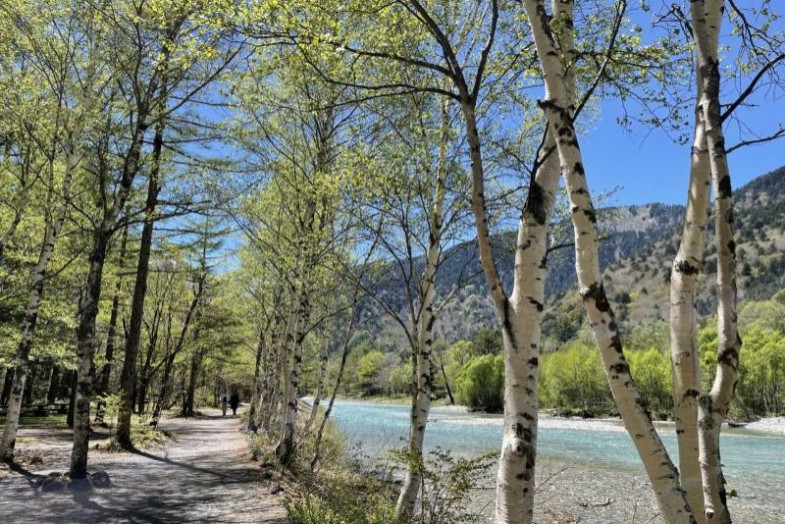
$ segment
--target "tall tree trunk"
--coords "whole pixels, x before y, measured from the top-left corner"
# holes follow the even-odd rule
[[[92,392],[92,362],[95,350],[95,341],[96,321],[102,289],[103,270],[110,238],[129,195],[133,181],[139,168],[142,142],[147,126],[145,122],[145,111],[140,111],[128,155],[125,159],[120,185],[116,193],[110,208],[105,210],[103,219],[93,235],[93,244],[89,259],[89,265],[85,288],[79,303],[79,318],[77,330],[77,384],[75,396],[74,423],[74,437],[71,460],[70,475],[72,479],[86,478],[89,436],[89,409]]]
[[[286,305],[282,302],[277,305],[274,315],[273,326],[271,332],[271,340],[263,366],[262,379],[262,387],[259,395],[258,416],[257,414],[256,426],[266,431],[271,427],[271,415],[274,410],[274,394],[275,384],[279,375],[278,371],[281,361],[281,340],[286,338],[281,336],[281,330],[286,328],[283,316],[280,311]]]
[[[54,251],[56,242],[67,215],[70,202],[70,188],[79,160],[74,144],[70,144],[62,186],[62,200],[55,217],[46,224],[42,246],[36,266],[32,271],[27,304],[20,341],[16,353],[16,364],[13,383],[3,435],[0,441],[0,460],[12,461],[19,420],[27,376],[30,366],[29,357],[32,347],[37,320],[44,293],[44,286],[48,268]]]
[[[95,424],[102,424],[105,411],[105,401],[103,397],[108,391],[114,357],[114,352],[117,334],[117,327],[119,315],[120,296],[122,285],[120,276],[118,273],[113,299],[107,336],[107,340],[105,352],[105,363],[101,371],[101,374],[98,391],[96,393],[99,398],[96,405]],[[125,258],[127,243],[127,225],[123,229],[123,231],[118,262],[121,267]]]
[[[720,461],[720,437],[721,425],[728,411],[737,379],[740,349],[742,342],[738,332],[737,317],[736,248],[734,237],[734,219],[731,178],[726,153],[721,114],[718,38],[724,5],[723,0],[708,0],[691,4],[691,15],[698,51],[698,65],[701,83],[701,103],[712,176],[716,195],[714,204],[715,236],[717,249],[718,347],[716,375],[710,392],[700,397],[698,407],[699,462],[701,467],[706,521],[710,523],[730,523],[731,519],[726,502],[725,482]]]
[[[699,458],[698,417],[698,402],[701,388],[697,317],[695,302],[697,277],[702,267],[706,227],[708,222],[711,193],[711,166],[706,131],[704,106],[704,70],[698,66],[696,73],[698,100],[695,110],[695,126],[691,160],[690,181],[685,219],[679,249],[671,273],[671,355],[673,370],[674,417],[679,451],[681,485],[696,519],[700,523],[706,522],[704,506],[702,476]],[[715,13],[705,29],[715,55],[718,46],[719,16]]]
[[[158,400],[155,404],[152,415],[152,421],[156,428],[159,422],[160,417],[167,398],[170,393],[170,389],[169,385],[171,381],[171,376],[174,365],[176,354],[175,352],[170,352],[166,358],[163,374],[161,381]]]
[[[198,377],[201,366],[203,355],[201,348],[197,348],[192,354],[191,359],[189,377],[182,413],[185,417],[194,416],[195,410],[195,394],[198,382]]]
[[[111,234],[111,226],[105,221],[93,236],[93,246],[90,256],[87,283],[79,303],[79,323],[77,329],[77,379],[75,395],[73,444],[70,471],[71,479],[86,478],[90,425],[89,411],[92,394],[92,367],[95,348],[95,339],[96,321],[101,293],[103,270],[109,241]]]
[[[131,448],[131,420],[133,408],[133,394],[136,383],[136,370],[139,351],[149,268],[149,264],[155,220],[155,212],[159,190],[159,179],[165,122],[161,117],[156,125],[153,143],[153,163],[150,170],[145,208],[145,215],[138,258],[135,284],[131,307],[131,312],[120,385],[121,391],[118,417],[117,440],[122,447]]]
[[[440,103],[440,115],[439,160],[435,171],[436,175],[432,183],[432,193],[429,197],[430,204],[428,225],[429,238],[420,290],[420,305],[418,319],[416,346],[414,353],[416,372],[414,383],[415,388],[410,416],[410,426],[407,450],[408,468],[398,500],[396,509],[399,516],[405,518],[413,514],[419,493],[422,479],[424,437],[431,405],[431,397],[433,386],[431,359],[433,344],[433,330],[436,319],[435,302],[436,274],[439,264],[444,217],[444,205],[448,172],[447,159],[447,152],[449,137],[449,108],[446,101]]]
[[[311,311],[311,306],[308,294],[308,284],[311,268],[306,266],[300,286],[297,312],[294,318],[294,326],[289,332],[289,342],[287,346],[287,354],[291,352],[291,364],[287,373],[286,386],[283,405],[282,430],[280,439],[276,449],[276,454],[281,464],[286,465],[290,464],[295,447],[296,437],[296,426],[299,409],[299,402],[298,393],[300,377],[302,369],[302,348]]]
[[[580,291],[600,352],[612,394],[627,429],[640,455],[653,486],[663,517],[670,523],[691,523],[695,522],[679,482],[678,473],[658,435],[632,379],[612,310],[603,286],[599,266],[597,220],[586,181],[583,160],[569,107],[570,103],[565,81],[565,69],[555,48],[554,38],[550,29],[547,12],[541,0],[523,0],[545,80],[545,99],[540,102],[551,130],[555,134],[558,154],[571,205],[571,212],[575,235],[576,266]]]

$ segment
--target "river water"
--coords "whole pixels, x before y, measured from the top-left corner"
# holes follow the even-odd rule
[[[645,485],[645,473],[629,436],[620,424],[614,421],[568,420],[543,416],[540,420],[538,443],[538,464],[566,465],[573,470],[564,486],[573,488],[574,502],[582,506],[581,495],[589,502],[588,495],[580,493],[580,480],[583,476],[591,483],[592,476],[612,478],[623,487],[627,482]],[[728,428],[722,434],[722,460],[729,490],[736,490],[739,496],[730,502],[741,508],[737,515],[737,522],[785,523],[785,436],[781,436]],[[364,456],[383,457],[387,449],[403,447],[409,426],[409,406],[351,401],[336,401],[332,417],[352,448]],[[460,408],[437,407],[432,409],[426,433],[425,445],[427,450],[437,447],[450,450],[455,456],[470,456],[498,449],[501,441],[502,417],[468,413]],[[674,461],[678,460],[673,424],[664,423],[657,426]],[[611,522],[583,518],[581,522]]]

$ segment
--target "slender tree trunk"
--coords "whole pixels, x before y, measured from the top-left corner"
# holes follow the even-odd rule
[[[93,236],[93,246],[90,256],[87,283],[79,303],[79,323],[77,329],[77,381],[75,391],[73,444],[70,471],[71,479],[81,479],[86,477],[90,427],[89,411],[92,394],[92,366],[95,349],[95,337],[96,321],[101,293],[103,270],[111,231],[111,227],[105,221]]]
[[[703,494],[703,484],[699,456],[698,403],[701,387],[698,342],[697,314],[695,303],[697,277],[702,267],[706,227],[708,222],[711,193],[711,166],[707,139],[704,106],[707,102],[704,96],[704,69],[698,67],[696,73],[698,92],[698,100],[695,111],[695,129],[691,160],[690,186],[684,224],[679,251],[673,265],[671,276],[671,356],[673,367],[674,416],[679,450],[681,484],[696,519],[700,524],[706,522]],[[719,15],[714,13],[704,35],[710,40],[715,55],[718,47]]]
[[[101,371],[99,387],[96,393],[99,398],[96,405],[95,424],[102,424],[105,410],[105,401],[102,396],[108,392],[111,375],[112,365],[117,334],[117,327],[119,315],[120,296],[122,285],[121,280],[118,274],[115,286],[115,290],[112,302],[105,354],[105,363]],[[123,230],[119,256],[119,265],[122,265],[125,258],[127,243],[127,225]]]
[[[285,328],[284,320],[280,310],[285,307],[283,303],[279,303],[276,307],[274,315],[273,325],[270,344],[264,362],[262,374],[262,387],[259,395],[258,412],[256,426],[266,431],[271,427],[271,414],[274,410],[274,392],[276,379],[279,375],[280,358],[281,352],[280,343],[281,339],[286,337],[281,337],[281,330]]]
[[[505,294],[492,253],[484,192],[484,172],[477,126],[473,105],[464,103],[462,107],[466,124],[470,151],[473,185],[472,203],[480,248],[481,263],[501,322],[505,355],[505,390],[504,421],[501,453],[497,480],[495,521],[501,523],[530,523],[533,516],[538,401],[537,395],[538,359],[541,331],[541,319],[544,301],[545,263],[548,227],[553,208],[555,191],[558,184],[559,172],[557,158],[553,151],[553,140],[550,132],[543,148],[519,226],[516,255],[515,280],[512,300]]]
[[[696,112],[695,138],[692,150],[691,171],[687,205],[679,250],[672,267],[671,276],[671,313],[670,324],[671,356],[673,371],[674,416],[679,452],[681,486],[684,490],[689,504],[699,522],[703,520],[703,498],[700,465],[698,460],[699,450],[697,421],[698,417],[698,399],[701,387],[697,329],[697,311],[695,307],[696,285],[703,259],[705,236],[711,192],[710,184],[711,176],[704,130],[699,108]]]
[[[247,427],[250,430],[255,430],[257,413],[262,386],[261,370],[263,357],[265,350],[265,327],[260,330],[255,359],[253,385]]]
[[[701,467],[706,521],[710,523],[730,523],[731,519],[726,502],[725,482],[720,461],[720,437],[721,425],[728,411],[737,379],[741,343],[737,322],[736,246],[734,238],[734,219],[731,178],[726,154],[721,113],[718,38],[724,5],[723,0],[707,0],[703,3],[695,2],[691,3],[691,14],[698,51],[698,67],[700,72],[702,121],[705,127],[712,177],[716,195],[714,204],[715,236],[717,248],[718,353],[715,379],[710,392],[700,397],[698,407],[699,462]]]
[[[117,433],[117,442],[125,448],[131,448],[131,419],[133,408],[133,393],[136,382],[136,370],[140,344],[150,258],[155,219],[154,215],[160,188],[158,181],[163,144],[164,120],[160,118],[156,125],[153,143],[153,163],[149,176],[145,210],[145,215],[138,258],[135,284],[131,307],[131,312],[120,385],[121,389]],[[140,402],[140,411],[144,408]]]
[[[121,180],[110,209],[106,210],[102,222],[93,234],[93,245],[90,255],[85,289],[79,303],[79,318],[77,330],[77,384],[75,396],[74,423],[74,438],[71,461],[70,474],[72,479],[86,478],[89,436],[89,409],[92,392],[92,362],[95,350],[95,341],[96,321],[102,289],[103,270],[109,242],[118,218],[123,210],[139,166],[142,142],[146,127],[143,114],[138,114],[138,121],[131,143],[131,147],[125,161]]]
[[[13,461],[14,448],[27,377],[30,368],[29,357],[32,347],[37,319],[44,293],[44,286],[48,268],[54,251],[56,242],[67,215],[70,202],[70,190],[73,177],[79,160],[76,152],[71,145],[67,160],[67,164],[62,185],[62,200],[55,217],[46,226],[41,251],[36,265],[32,272],[26,311],[22,326],[21,338],[16,353],[16,365],[3,435],[0,441],[0,460]]]
[[[586,180],[582,156],[569,108],[570,103],[565,80],[565,69],[554,46],[554,39],[549,26],[547,13],[542,0],[523,0],[542,68],[546,88],[545,99],[540,102],[551,130],[555,134],[558,154],[570,201],[575,237],[576,266],[580,290],[600,352],[611,391],[624,423],[634,442],[652,483],[663,516],[668,523],[691,523],[695,522],[679,482],[678,473],[658,435],[638,393],[631,376],[629,366],[623,354],[622,344],[612,310],[603,286],[599,267],[597,221]]]
[[[160,387],[159,398],[155,404],[152,416],[153,423],[157,428],[160,416],[167,397],[169,396],[170,390],[169,385],[171,381],[171,376],[174,364],[176,353],[172,352],[168,355],[167,355]]]
[[[195,410],[195,394],[198,382],[198,377],[203,356],[201,348],[197,348],[192,354],[190,366],[189,379],[183,409],[183,416],[194,416]]]
[[[420,308],[418,319],[416,347],[414,353],[416,372],[414,383],[415,388],[410,416],[410,427],[407,451],[408,468],[398,500],[396,509],[399,516],[405,518],[412,515],[418,498],[422,479],[424,437],[431,405],[431,397],[433,386],[431,359],[433,344],[433,330],[436,319],[435,302],[436,273],[438,269],[443,229],[446,180],[448,174],[447,159],[447,150],[449,138],[449,109],[446,101],[442,101],[439,146],[439,162],[433,182],[433,192],[429,197],[430,202],[429,217],[429,240],[426,255],[426,264],[423,272],[420,290]]]

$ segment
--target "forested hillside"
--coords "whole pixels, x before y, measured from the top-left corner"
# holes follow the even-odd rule
[[[622,326],[630,327],[667,320],[670,270],[675,255],[684,207],[654,203],[648,205],[605,208],[600,216],[601,239],[600,260],[605,273],[607,290],[616,303]],[[766,300],[785,287],[785,166],[759,177],[738,189],[737,222],[737,237],[740,277],[738,281],[740,300]],[[495,328],[497,320],[480,268],[475,242],[467,241],[446,250],[437,281],[439,299],[449,298],[437,323],[437,333],[447,342],[471,338],[482,330]],[[548,255],[547,300],[544,321],[544,337],[550,350],[575,337],[584,322],[585,315],[577,293],[574,254],[567,224],[557,227],[550,244],[555,247]],[[705,264],[706,273],[701,276],[697,301],[698,312],[704,317],[711,315],[716,306],[714,281],[716,272],[716,252],[710,247]],[[370,320],[365,326],[380,348],[400,349],[403,342],[399,330],[384,315]],[[511,287],[514,252],[503,246],[514,246],[514,231],[497,235],[493,240],[505,286]],[[382,281],[377,286],[394,306],[404,307],[404,293],[397,280]]]

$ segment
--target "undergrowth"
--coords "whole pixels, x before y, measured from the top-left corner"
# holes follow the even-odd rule
[[[385,456],[374,458],[357,454],[347,450],[346,439],[329,421],[320,446],[320,460],[313,471],[310,466],[315,443],[315,431],[311,431],[300,440],[293,461],[285,471],[296,485],[300,495],[289,500],[287,504],[290,520],[294,524],[426,524],[481,522],[482,516],[471,508],[471,494],[480,484],[486,481],[498,453],[487,454],[474,458],[458,458],[439,448],[428,453],[424,461],[414,461],[414,466],[421,475],[421,498],[411,518],[401,518],[395,513],[401,478],[412,461],[403,451],[394,451]],[[277,443],[275,432],[267,433],[259,432],[252,437],[253,454],[264,463],[277,464],[274,451]]]

